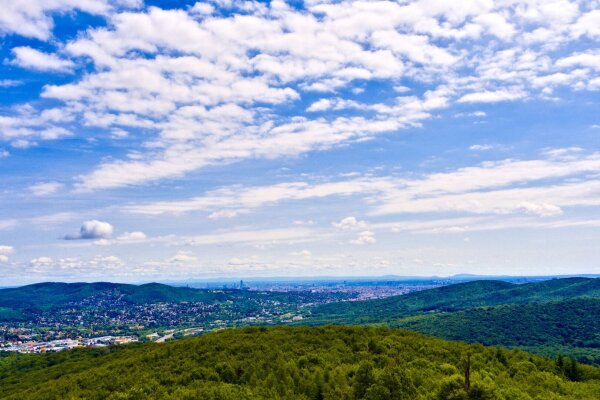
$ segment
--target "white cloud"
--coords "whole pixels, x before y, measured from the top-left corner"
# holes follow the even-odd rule
[[[44,256],[36,258],[35,258],[30,261],[30,264],[33,266],[47,266],[53,263],[54,262],[52,258]]]
[[[46,0],[11,0],[2,3],[2,13],[0,13],[0,35],[5,34],[15,34],[37,39],[45,40],[50,37],[53,26],[52,14],[64,13],[73,10],[77,10],[93,14],[106,14],[115,8],[115,6],[137,6],[142,2],[138,0],[54,0],[50,1]]]
[[[45,183],[40,183],[30,186],[29,189],[34,195],[39,197],[48,196],[54,194],[64,187],[63,183],[55,182],[47,182]]]
[[[13,147],[24,149],[36,144],[29,139],[54,140],[71,135],[71,132],[63,126],[72,121],[73,117],[68,109],[58,108],[51,108],[40,111],[27,104],[14,107],[13,112],[10,116],[0,116],[0,140],[10,141]]]
[[[290,253],[290,255],[298,257],[302,257],[306,259],[308,259],[312,257],[312,252],[308,250],[303,250],[299,251]]]
[[[489,1],[470,2],[459,7],[425,1],[392,2],[382,1],[307,2],[304,11],[280,3],[228,2],[226,13],[215,12],[224,2],[199,2],[188,8],[165,10],[151,6],[139,11],[118,12],[130,4],[120,1],[14,1],[0,20],[0,30],[43,39],[50,37],[53,15],[74,9],[106,16],[106,24],[80,33],[75,39],[58,45],[62,56],[75,60],[85,57],[91,71],[69,83],[46,85],[41,97],[64,103],[49,116],[37,117],[41,110],[15,111],[12,116],[0,117],[0,138],[16,144],[63,138],[81,126],[104,129],[119,135],[131,129],[131,152],[121,159],[105,159],[94,169],[75,178],[78,190],[86,191],[134,185],[182,176],[195,170],[246,159],[288,157],[370,139],[381,134],[393,134],[405,128],[418,126],[441,109],[460,103],[489,103],[550,96],[555,86],[594,90],[600,87],[600,81],[591,70],[596,63],[593,52],[569,55],[568,49],[580,47],[579,37],[595,38],[597,11],[568,0],[497,3]],[[357,87],[374,80],[397,91],[380,103],[377,95],[364,104],[354,99]],[[40,52],[30,65],[64,70],[71,61]],[[314,100],[307,110],[289,113],[307,94]],[[211,209],[214,218],[236,211]],[[312,111],[336,110],[323,116]],[[143,137],[135,131],[143,127]],[[313,90],[336,92],[323,94]]]
[[[192,245],[206,245],[229,244],[237,243],[251,245],[262,244],[285,243],[294,243],[319,240],[321,236],[315,229],[299,228],[291,228],[247,230],[235,230],[224,232],[217,232],[209,234],[193,236],[185,238],[183,244]]]
[[[600,10],[596,9],[586,13],[580,17],[572,27],[572,32],[574,36],[578,37],[584,35],[586,35],[592,38],[596,38],[600,37]]]
[[[4,87],[5,88],[18,86],[22,84],[23,82],[19,80],[5,79],[1,79],[0,82],[0,87]]]
[[[332,224],[336,229],[343,230],[354,230],[363,229],[366,227],[366,223],[364,221],[360,221],[355,218],[356,217],[350,216],[345,218],[344,218],[338,222],[333,222]]]
[[[190,9],[190,13],[195,14],[205,15],[209,15],[213,13],[214,12],[214,8],[211,4],[202,2],[196,2]]]
[[[460,112],[453,115],[456,117],[483,117],[487,116],[487,113],[483,111],[476,111],[472,112]]]
[[[6,255],[4,255],[0,254],[0,263],[8,263],[9,259]]]
[[[182,263],[193,262],[197,261],[197,257],[192,254],[188,252],[180,251],[174,256],[167,260],[168,262],[173,263]]]
[[[477,16],[474,21],[481,25],[486,31],[495,36],[501,39],[507,40],[512,38],[517,31],[513,25],[506,21],[505,17],[500,14],[496,13],[489,13]]]
[[[17,227],[17,220],[13,219],[3,219],[5,220],[0,220],[0,230],[4,230],[14,228],[16,225]]]
[[[315,112],[328,110],[330,107],[331,109],[332,103],[330,99],[328,99],[324,98],[317,101],[312,104],[307,108],[307,112]]]
[[[15,249],[11,246],[4,245],[0,245],[0,254],[7,255],[7,254],[11,254],[14,250]]]
[[[539,95],[541,80],[552,70],[551,56],[545,49],[530,49],[516,45],[513,41],[531,29],[544,29],[565,43],[574,40],[565,27],[577,20],[578,8],[573,2],[534,2],[523,8],[487,2],[456,8],[416,2],[349,2],[309,4],[303,12],[279,3],[245,6],[231,4],[234,14],[217,14],[210,18],[198,18],[197,12],[212,13],[215,3],[197,3],[187,10],[163,10],[150,6],[146,11],[116,14],[107,26],[90,30],[65,46],[65,54],[91,58],[96,69],[76,83],[46,86],[42,96],[78,105],[77,117],[85,124],[110,129],[121,126],[148,128],[154,135],[143,147],[151,149],[132,158],[104,162],[92,171],[77,178],[81,191],[139,184],[182,175],[212,165],[252,158],[286,157],[368,139],[381,133],[393,133],[432,117],[432,112],[459,102],[483,102],[512,101]],[[279,110],[298,100],[302,91],[352,89],[353,81],[384,80],[404,95],[414,87],[426,86],[425,95],[400,96],[383,104],[362,104],[351,98],[316,97],[308,108],[309,116],[282,114]],[[341,113],[330,114],[312,119],[310,113],[333,109]],[[573,79],[548,82],[552,85],[571,85]],[[560,8],[568,11],[560,15],[552,11]],[[483,41],[476,45],[464,38]]]
[[[135,231],[133,232],[126,232],[123,234],[117,237],[117,240],[122,241],[142,241],[146,239],[147,238],[146,234],[140,231]]]
[[[544,217],[554,216],[562,214],[563,212],[560,207],[551,204],[545,203],[539,203],[523,202],[517,205],[518,208],[523,210],[527,213],[538,215]]]
[[[600,204],[598,193],[600,183],[595,176],[600,170],[600,153],[587,154],[581,148],[544,149],[543,158],[528,160],[504,160],[487,162],[442,173],[435,173],[412,178],[393,177],[355,176],[348,180],[326,182],[321,177],[317,183],[301,182],[280,183],[269,186],[247,187],[236,186],[217,189],[202,196],[187,200],[127,206],[124,211],[149,215],[176,214],[194,211],[206,211],[228,209],[249,211],[265,206],[269,206],[291,200],[298,201],[334,197],[365,198],[368,215],[435,213],[454,212],[472,214],[506,215],[511,214],[529,214],[543,217],[560,215],[567,208]],[[339,230],[366,230],[367,224],[352,215],[332,224]],[[483,150],[477,147],[472,150]]]
[[[236,210],[221,210],[213,212],[207,217],[211,219],[234,218],[240,214],[240,211]]]
[[[356,239],[350,241],[351,244],[360,245],[372,244],[376,243],[375,235],[374,232],[370,231],[363,231],[358,234],[358,235]]]
[[[70,212],[59,212],[57,213],[47,214],[34,217],[28,219],[28,223],[29,222],[35,225],[53,227],[57,224],[79,218],[79,214],[74,213]]]
[[[10,156],[10,154],[7,150],[3,149],[0,149],[0,158],[5,158]]]
[[[53,54],[44,53],[30,47],[16,47],[11,50],[15,54],[15,59],[11,61],[12,64],[24,68],[45,71],[60,71],[64,72],[72,69],[74,65],[72,61],[59,58],[59,57]]]
[[[83,223],[80,229],[79,233],[72,235],[66,235],[65,238],[67,240],[90,239],[107,239],[112,235],[113,231],[113,226],[107,222],[104,222],[96,220],[91,220]]]
[[[479,166],[463,168],[452,172],[432,174],[422,179],[403,181],[401,186],[381,196],[381,203],[370,212],[376,215],[403,213],[454,212],[504,214],[523,212],[535,212],[541,216],[548,215],[548,210],[553,210],[554,215],[564,207],[568,207],[600,204],[596,196],[600,186],[600,182],[592,176],[600,170],[600,154],[594,153],[590,155],[580,155],[576,157],[551,157],[547,159],[522,161],[510,160],[483,163]],[[539,206],[523,208],[523,204],[529,203]],[[549,179],[555,179],[553,184],[541,183]],[[574,182],[573,177],[580,177]]]
[[[562,148],[548,149],[544,152],[548,157],[553,158],[571,158],[575,157],[576,158],[578,153],[581,153],[584,149],[580,147],[572,146],[574,147]]]
[[[171,214],[179,214],[194,211],[203,211],[218,210],[211,214],[212,218],[221,217],[231,217],[237,215],[242,210],[249,210],[290,200],[301,200],[323,198],[331,196],[346,196],[363,193],[367,190],[375,191],[389,185],[386,181],[365,179],[357,179],[350,181],[330,182],[319,184],[310,184],[306,182],[289,182],[267,186],[247,187],[231,186],[209,192],[205,195],[182,201],[165,201],[147,204],[131,205],[123,208],[125,212],[150,215]],[[222,209],[228,207],[227,211]]]
[[[485,151],[490,150],[494,148],[494,146],[486,144],[476,144],[469,147],[469,150],[474,151]]]
[[[458,101],[460,103],[491,103],[521,99],[525,96],[523,92],[519,91],[501,90],[495,91],[488,91],[478,92],[466,94],[459,98]]]

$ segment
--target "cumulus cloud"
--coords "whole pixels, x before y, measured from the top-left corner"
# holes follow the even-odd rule
[[[50,265],[54,262],[52,258],[44,256],[36,258],[35,258],[30,261],[30,264],[33,266],[46,266]]]
[[[9,259],[8,254],[9,254],[13,253],[14,249],[12,246],[2,245],[0,245],[0,263],[8,263]]]
[[[64,240],[94,239],[107,239],[112,235],[113,231],[113,226],[109,223],[96,220],[91,220],[83,223],[80,230],[77,234],[72,234],[64,236]]]
[[[11,0],[2,4],[2,13],[0,13],[0,35],[5,34],[16,34],[27,37],[43,40],[49,39],[53,26],[53,14],[64,13],[73,10],[83,11],[87,13],[104,15],[112,11],[117,7],[131,7],[141,4],[141,0],[55,0],[51,1],[43,0]]]
[[[197,261],[197,257],[190,253],[190,252],[181,251],[172,257],[168,259],[168,262],[173,263],[182,263],[193,262]]]
[[[356,217],[350,216],[345,218],[344,218],[338,222],[333,222],[332,224],[336,229],[343,230],[352,230],[363,229],[366,227],[366,223],[364,221],[360,221],[355,218]]]
[[[193,14],[208,15],[212,14],[215,10],[213,6],[209,3],[201,2],[197,2],[190,8],[189,12]]]
[[[14,251],[14,247],[6,245],[0,245],[0,254],[1,254],[5,255],[10,254]]]
[[[67,109],[61,108],[49,108],[42,111],[38,110],[27,104],[14,107],[10,116],[0,116],[0,140],[9,141],[14,148],[29,148],[36,144],[32,139],[47,140],[55,140],[72,134],[65,126],[74,118]]]
[[[12,49],[12,51],[16,57],[11,62],[11,64],[24,68],[42,71],[60,71],[64,72],[72,69],[74,65],[72,61],[59,58],[59,57],[53,54],[44,53],[30,47],[16,47]]]
[[[374,244],[376,241],[374,232],[370,231],[363,231],[358,234],[358,235],[356,239],[350,241],[351,244],[360,245]]]

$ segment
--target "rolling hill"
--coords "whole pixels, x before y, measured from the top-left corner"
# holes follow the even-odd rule
[[[226,330],[164,344],[133,345],[119,348],[85,349],[42,355],[14,355],[0,359],[0,398],[13,400],[106,399],[222,399],[320,399],[324,400],[351,399],[379,400],[394,399],[418,400],[481,399],[596,399],[600,389],[600,369],[576,364],[569,360],[554,360],[518,351],[446,341],[403,330],[367,327],[330,327],[299,327],[253,328]],[[469,384],[465,385],[466,354],[470,354]]]
[[[600,365],[600,279],[578,278],[565,278],[518,285],[500,281],[477,281],[446,286],[400,296],[361,302],[333,303],[314,308],[312,317],[302,322],[309,325],[332,324],[379,324],[410,329],[442,338],[521,348],[535,353],[555,356],[559,354],[573,356],[585,363]]]
[[[139,304],[172,301],[214,301],[222,297],[224,293],[181,287],[176,287],[155,283],[140,285],[123,284],[103,282],[91,283],[68,283],[46,282],[15,288],[0,289],[0,307],[16,309],[48,309],[91,298],[98,295],[109,293],[122,296],[122,300],[134,304]]]
[[[576,356],[578,360],[591,364],[600,365],[600,298],[582,298],[537,304],[520,304],[483,307],[454,312],[409,317],[390,323],[390,326],[405,328],[447,339],[482,343],[488,345],[498,345],[522,348],[536,353],[548,355],[565,354]]]
[[[600,278],[565,278],[525,284],[516,284],[500,281],[476,281],[457,284],[381,299],[358,302],[347,302],[327,304],[314,308],[311,322],[319,324],[324,323],[346,324],[391,322],[408,316],[431,312],[452,312],[471,308],[507,304],[530,304],[577,298],[590,297],[600,298]]]

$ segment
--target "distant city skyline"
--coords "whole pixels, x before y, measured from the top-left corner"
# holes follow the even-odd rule
[[[436,0],[394,1],[251,1],[31,0],[2,2],[0,84],[0,283],[4,286],[44,281],[113,281],[124,282],[175,281],[230,277],[238,280],[255,277],[349,276],[550,275],[600,274],[600,1],[530,0],[451,2]]]

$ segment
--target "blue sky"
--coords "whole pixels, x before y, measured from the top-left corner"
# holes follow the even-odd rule
[[[560,0],[484,0],[457,3],[438,0],[402,1],[279,1],[265,2],[216,0],[205,2],[118,0],[14,0],[1,5],[0,30],[0,275],[3,285],[50,280],[107,280],[132,282],[234,276],[394,275],[509,274],[514,275],[600,273],[600,148],[600,2]]]

